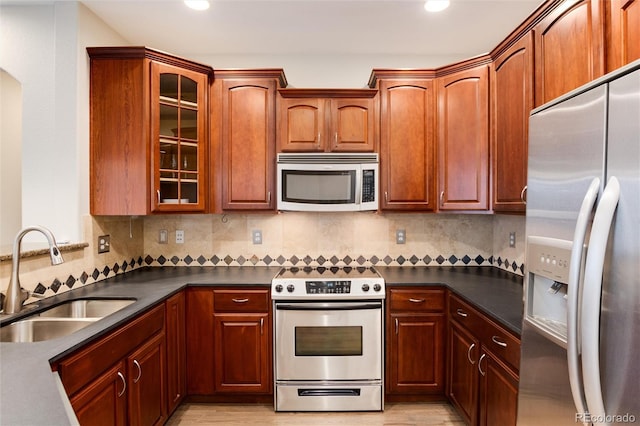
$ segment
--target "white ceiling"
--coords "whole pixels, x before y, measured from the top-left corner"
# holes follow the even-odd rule
[[[207,57],[219,55],[418,55],[464,59],[489,52],[541,4],[543,0],[451,0],[451,6],[442,13],[426,13],[421,0],[212,0],[210,10],[199,12],[189,9],[179,0],[82,0],[85,5],[133,45],[143,45],[189,57]]]

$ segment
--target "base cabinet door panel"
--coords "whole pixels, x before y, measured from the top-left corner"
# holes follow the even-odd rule
[[[479,341],[463,328],[456,325],[452,324],[450,328],[449,345],[450,361],[448,383],[448,394],[449,398],[467,423],[471,425],[477,424],[478,377],[478,371],[476,365],[480,348]]]
[[[165,355],[164,332],[157,335],[129,356],[127,361],[129,396],[129,421],[130,425],[146,426],[163,424],[166,419],[166,397],[164,372],[166,368],[165,363]]]
[[[517,418],[518,384],[518,378],[510,369],[506,367],[493,355],[490,352],[484,351],[485,356],[482,360],[486,360],[480,366],[481,381],[480,390],[481,395],[480,408],[480,425],[484,426],[501,425],[507,426],[516,424]]]
[[[267,351],[269,347],[268,314],[216,314],[214,320],[215,327],[214,336],[215,371],[215,392],[239,392],[266,393],[271,391],[270,376],[270,355]]]
[[[443,372],[444,360],[444,349],[442,343],[444,336],[444,315],[436,314],[426,315],[391,315],[393,331],[391,335],[390,343],[392,350],[389,355],[389,374],[390,380],[387,392],[404,394],[419,393],[419,394],[430,393],[441,394],[444,389],[444,376]]]
[[[127,413],[126,380],[124,376],[125,366],[121,361],[93,381],[93,383],[82,390],[72,397],[70,401],[77,418],[81,425],[111,426],[126,425],[127,421],[126,417]]]

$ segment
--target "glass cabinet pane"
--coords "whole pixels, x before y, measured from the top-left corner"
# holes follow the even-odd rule
[[[200,201],[198,197],[200,181],[199,159],[200,151],[198,137],[198,82],[179,74],[167,73],[160,73],[160,102],[159,144],[159,204],[196,204]]]

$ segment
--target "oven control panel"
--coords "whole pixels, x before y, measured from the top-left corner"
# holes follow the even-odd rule
[[[351,291],[351,281],[339,280],[341,281],[306,281],[306,294],[349,294]]]

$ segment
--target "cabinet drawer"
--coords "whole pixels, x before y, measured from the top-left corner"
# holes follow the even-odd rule
[[[475,308],[452,295],[449,302],[449,318],[464,326],[476,336],[481,338],[480,334],[484,320],[484,316],[478,312]]]
[[[520,357],[520,340],[512,334],[508,332],[501,327],[490,320],[486,319],[482,328],[481,340],[484,347],[515,369],[516,372],[519,371]]]
[[[402,311],[409,312],[443,312],[445,309],[445,293],[443,289],[405,288],[403,289],[389,288],[388,301],[390,310],[394,312]]]
[[[224,289],[213,289],[213,298],[214,312],[250,312],[254,313],[265,312],[269,312],[269,289],[257,289],[253,290],[243,289],[238,290]]]

